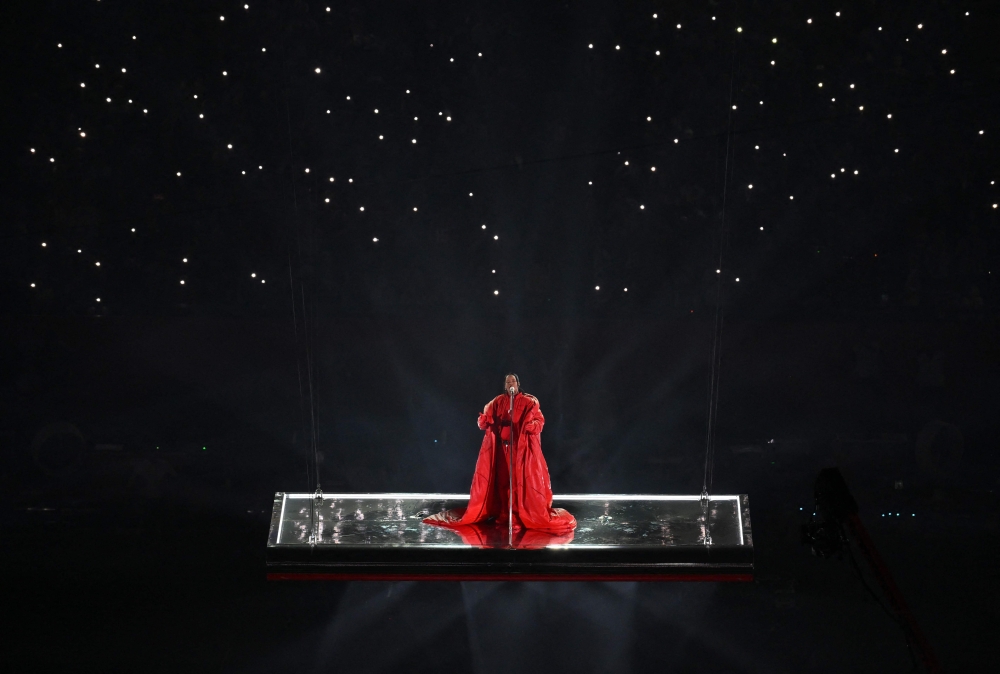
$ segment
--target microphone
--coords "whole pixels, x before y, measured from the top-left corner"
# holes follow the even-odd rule
[[[515,387],[510,387],[509,391],[510,395],[514,395],[515,391]]]

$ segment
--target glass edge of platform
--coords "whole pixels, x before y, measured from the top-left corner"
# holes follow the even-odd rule
[[[432,500],[467,500],[470,496],[466,493],[455,494],[443,493],[418,493],[410,492],[392,493],[374,492],[370,493],[360,492],[322,494],[322,500],[367,499]],[[593,494],[553,494],[553,501],[581,500],[639,500],[660,501],[664,500],[687,501],[700,501],[700,495],[662,494],[619,494],[595,493]],[[310,499],[314,497],[313,493],[289,492],[275,492],[275,503],[283,497],[290,499]],[[742,494],[721,494],[710,496],[709,501],[730,501],[743,499],[748,495]]]

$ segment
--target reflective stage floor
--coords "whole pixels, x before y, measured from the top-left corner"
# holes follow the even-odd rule
[[[467,494],[326,494],[317,500],[312,493],[276,493],[266,553],[269,580],[663,580],[750,581],[753,576],[753,548],[747,495],[714,495],[704,507],[698,496],[585,494],[554,496],[553,506],[568,509],[577,519],[576,531],[564,536],[529,530],[515,531],[511,538],[506,525],[485,524],[452,529],[422,523],[423,517],[467,504]]]

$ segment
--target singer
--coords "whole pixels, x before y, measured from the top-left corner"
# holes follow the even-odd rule
[[[508,374],[505,379],[504,392],[485,405],[477,423],[484,434],[472,482],[468,506],[442,512],[424,519],[425,523],[456,528],[489,520],[514,530],[529,529],[559,534],[572,531],[576,525],[575,517],[563,508],[551,508],[552,492],[547,465],[541,451],[540,435],[545,421],[537,398],[520,390],[520,383],[517,374]]]

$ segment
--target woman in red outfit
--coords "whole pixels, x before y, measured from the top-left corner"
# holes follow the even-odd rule
[[[559,534],[570,532],[576,527],[575,517],[564,509],[551,507],[552,493],[547,465],[541,451],[540,436],[545,422],[537,398],[521,391],[518,376],[510,373],[505,380],[505,391],[485,406],[478,420],[479,428],[485,432],[473,478],[468,506],[439,513],[425,519],[425,523],[458,528],[492,519],[498,524],[507,526],[510,509],[507,495],[511,492],[514,530],[523,528]],[[513,480],[509,479],[508,463],[512,465]],[[513,390],[513,415],[510,414],[512,388]]]

